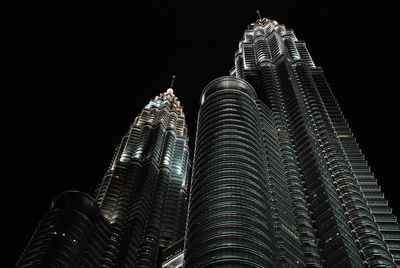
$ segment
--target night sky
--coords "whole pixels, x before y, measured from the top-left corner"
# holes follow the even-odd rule
[[[174,4],[167,1],[160,5],[151,1],[147,4],[121,4],[101,2],[92,0],[73,5],[53,4],[38,6],[37,2],[19,8],[13,20],[18,28],[14,35],[16,76],[13,91],[18,101],[18,115],[14,115],[14,109],[6,112],[15,126],[6,131],[16,139],[10,143],[14,152],[8,156],[12,163],[3,194],[15,194],[8,201],[4,217],[13,241],[9,246],[11,265],[15,263],[54,196],[63,191],[75,189],[92,194],[108,167],[115,148],[137,115],[149,100],[169,87],[172,75],[176,75],[174,90],[184,108],[192,147],[195,135],[198,104],[201,91],[213,79],[227,74],[234,63],[233,56],[248,24],[257,20],[256,9],[260,10],[262,16],[275,20],[293,30],[299,40],[304,40],[316,65],[323,68],[329,83],[360,145],[396,215],[400,216],[396,182],[399,178],[398,159],[399,143],[398,134],[398,66],[399,62],[396,18],[391,14],[394,6],[358,4],[303,4],[284,1],[232,1],[226,6],[188,1]]]

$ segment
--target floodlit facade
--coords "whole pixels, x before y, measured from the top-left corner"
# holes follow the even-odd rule
[[[232,77],[222,77],[211,82],[202,93],[197,135],[190,200],[190,212],[188,220],[185,267],[205,267],[210,265],[260,267],[267,267],[273,264],[273,234],[268,231],[272,228],[268,181],[265,165],[265,156],[261,134],[262,128],[256,102],[256,95],[252,87],[246,81]]]
[[[183,109],[178,99],[171,88],[151,100],[137,117],[118,147],[110,167],[98,189],[96,199],[103,214],[113,227],[113,248],[109,250],[111,262],[119,266],[124,265],[128,267],[155,267],[160,248],[165,248],[183,237],[185,228],[186,196],[186,176],[189,165],[189,153],[187,129]]]
[[[188,137],[183,109],[172,88],[154,98],[144,107],[120,142],[105,176],[96,188],[94,197],[78,191],[63,192],[53,199],[49,211],[42,219],[17,263],[17,267],[154,267],[172,268],[229,267],[324,268],[400,267],[400,228],[344,117],[321,68],[314,63],[305,43],[297,39],[293,32],[275,21],[261,18],[248,26],[234,56],[234,66],[228,76],[218,78],[209,83],[201,92],[192,172],[190,183],[188,179],[190,171]]]
[[[190,168],[187,128],[182,107],[172,88],[151,100],[137,117],[117,148],[109,168],[96,190],[95,198],[81,192],[71,191],[60,194],[52,201],[49,212],[44,216],[17,263],[17,267],[157,267],[161,265],[162,250],[182,240],[185,231],[187,175]]]
[[[229,77],[218,78],[206,86],[201,96],[193,164],[185,245],[184,267],[354,267],[400,267],[400,228],[350,129],[326,80],[323,70],[314,63],[304,42],[297,39],[293,32],[275,21],[264,18],[250,24],[239,44],[239,49],[235,54],[235,66],[231,69]]]

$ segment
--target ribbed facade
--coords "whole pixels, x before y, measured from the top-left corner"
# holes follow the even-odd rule
[[[17,263],[17,267],[199,267],[321,268],[400,267],[400,228],[344,117],[321,68],[316,66],[304,42],[298,40],[292,31],[272,20],[260,19],[248,26],[234,56],[234,65],[229,76],[218,78],[207,85],[201,95],[190,184],[188,178],[190,167],[187,129],[182,107],[172,88],[154,98],[144,107],[118,145],[110,165],[102,181],[97,185],[95,197],[76,191],[63,192],[53,199],[48,213],[43,217]],[[189,184],[191,197],[187,197]]]
[[[272,224],[270,219],[269,198],[269,189],[265,165],[265,155],[261,135],[261,126],[257,106],[254,100],[256,96],[252,87],[245,81],[231,77],[223,77],[212,82],[206,87],[201,96],[201,105],[199,113],[194,163],[186,241],[186,256],[185,267],[207,267],[217,265],[228,267],[268,267],[273,263],[272,256],[274,240],[271,232]]]
[[[18,267],[155,267],[161,264],[162,250],[182,239],[184,235],[186,216],[187,172],[190,168],[187,129],[181,104],[171,88],[149,102],[135,120],[117,148],[110,166],[103,179],[97,188],[95,198],[80,192],[66,192],[59,195],[53,200],[50,210],[42,219],[16,266]]]
[[[193,172],[185,250],[185,267],[199,267],[232,265],[258,267],[389,267],[400,267],[400,229],[342,113],[320,67],[315,65],[303,41],[299,41],[292,31],[274,21],[261,19],[247,27],[235,56],[235,65],[230,72],[231,77],[220,78],[209,84],[203,92],[201,98],[193,166]],[[254,226],[249,234],[244,231],[246,212],[253,215],[247,223]]]
[[[109,248],[110,262],[114,265],[132,267],[155,267],[160,248],[164,248],[182,238],[184,234],[186,201],[186,178],[189,154],[187,130],[184,116],[180,102],[174,94],[172,89],[168,89],[165,93],[159,95],[146,106],[135,120],[117,148],[116,153],[108,171],[98,189],[96,199],[104,216],[108,219],[112,227],[114,244]]]
[[[363,262],[371,267],[393,267],[393,259],[399,259],[392,241],[398,234],[399,228],[378,187],[334,98],[321,69],[315,66],[304,42],[298,41],[293,32],[275,22],[264,19],[252,24],[246,32],[236,55],[236,62],[243,61],[243,65],[237,65],[232,73],[248,81],[255,87],[261,98],[276,114],[277,122],[285,121],[287,128],[279,128],[279,132],[285,132],[292,140],[304,190],[316,237],[319,241],[318,246],[322,263],[330,267],[361,267]],[[386,211],[386,223],[382,224],[377,212]],[[314,254],[305,258],[306,263],[314,263]],[[295,213],[299,225],[301,222],[301,213]],[[297,196],[292,195],[292,202],[295,206]],[[302,241],[304,249],[307,241]]]
[[[18,262],[16,267],[101,267],[102,263],[102,256],[104,256],[111,233],[110,226],[107,221],[101,214],[100,210],[94,199],[88,195],[81,192],[73,191],[69,191],[60,194],[55,197],[51,203],[49,211],[41,220]]]

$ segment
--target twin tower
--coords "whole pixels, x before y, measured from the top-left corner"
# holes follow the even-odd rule
[[[316,267],[358,268],[363,267],[400,267],[400,229],[344,117],[320,67],[315,66],[304,42],[298,40],[292,31],[274,21],[263,18],[250,24],[239,44],[229,76],[218,78],[207,85],[201,95],[193,160],[190,164],[187,129],[181,104],[171,88],[150,101],[136,118],[116,150],[108,171],[96,189],[95,198],[78,191],[67,191],[56,196],[51,203],[50,210],[42,219],[17,263],[17,267],[258,267]]]

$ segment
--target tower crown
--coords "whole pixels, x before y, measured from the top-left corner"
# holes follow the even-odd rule
[[[148,103],[145,108],[148,109],[155,107],[160,109],[167,106],[171,109],[176,109],[181,110],[182,108],[179,99],[176,97],[172,88],[168,88],[166,91],[157,96]]]
[[[183,112],[183,108],[178,98],[174,93],[173,89],[170,86],[165,92],[161,93],[153,99],[145,106],[140,115],[135,118],[134,125],[137,126],[141,126],[145,124],[155,124],[162,123],[167,127],[176,128],[178,133],[183,136],[186,136],[187,132],[185,121],[185,116]]]

